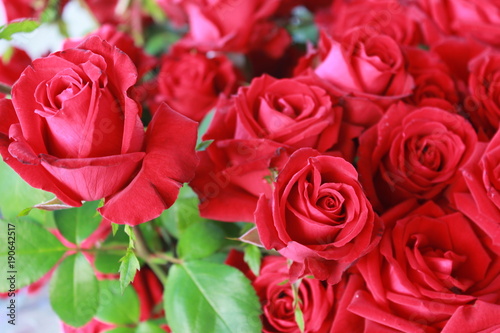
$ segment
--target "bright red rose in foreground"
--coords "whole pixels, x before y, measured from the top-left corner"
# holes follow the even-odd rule
[[[243,253],[234,250],[229,253],[226,263],[239,269],[251,280],[262,305],[263,333],[300,333],[295,317],[295,297],[289,278],[288,267],[286,258],[279,256],[266,256],[262,261],[259,275],[255,276],[243,260]],[[304,278],[300,283],[298,289],[299,306],[303,314],[305,326],[304,333],[329,333],[333,319],[335,298],[333,286],[325,284],[318,279]]]
[[[461,306],[470,306],[479,301],[494,304],[500,304],[500,265],[499,248],[494,246],[485,234],[476,230],[471,222],[460,213],[447,214],[432,201],[420,206],[414,199],[403,203],[382,216],[387,228],[378,247],[358,262],[358,267],[367,284],[367,291],[360,290],[348,308],[349,311],[376,323],[406,332],[437,332],[446,327],[447,321],[454,318],[465,327],[474,326],[462,316],[458,316],[457,312],[470,312]],[[484,324],[489,321],[498,323],[498,313],[485,312]]]
[[[249,86],[240,88],[237,95],[219,104],[210,126],[203,139],[214,140],[206,150],[199,153],[201,161],[191,185],[200,198],[200,213],[205,217],[225,221],[253,221],[253,215],[259,195],[270,192],[269,180],[272,175],[270,169],[280,169],[289,154],[300,147],[312,147],[320,151],[327,151],[337,143],[341,121],[342,109],[333,105],[332,97],[310,77],[302,77],[290,79],[276,79],[265,75],[253,80]]]
[[[259,200],[255,215],[255,221],[262,244],[268,249],[275,249],[284,256],[294,261],[291,267],[291,277],[295,278],[310,274],[316,278],[334,284],[339,282],[343,272],[357,260],[373,249],[379,240],[383,227],[379,218],[373,211],[370,203],[364,194],[355,168],[342,158],[320,154],[312,149],[303,148],[293,154],[279,174],[269,200],[263,194]]]
[[[196,121],[201,121],[206,114],[216,105],[220,94],[229,95],[237,90],[239,81],[243,81],[243,77],[228,58],[222,54],[213,52],[207,54],[193,50],[180,47],[173,47],[171,52],[162,58],[160,71],[157,78],[159,93],[156,97],[155,102],[165,102],[175,110]]]
[[[140,107],[137,102],[128,97],[127,90],[136,82],[137,72],[129,57],[97,36],[92,36],[75,49],[68,49],[36,60],[24,72],[12,89],[12,103],[8,100],[2,100],[1,117],[4,121],[0,127],[0,151],[5,161],[30,185],[53,193],[63,202],[72,206],[80,206],[82,201],[90,201],[106,198],[105,205],[99,209],[102,215],[113,222],[135,225],[157,217],[174,202],[182,183],[191,180],[197,161],[194,150],[197,124],[163,105],[157,110],[146,132],[140,119]]]
[[[382,118],[377,125],[371,128],[360,137],[359,158],[358,169],[362,183],[372,204],[378,209],[389,206],[402,201],[406,198],[415,197],[421,199],[431,199],[437,196],[457,178],[459,168],[465,164],[475,148],[477,137],[472,127],[462,116],[437,108],[430,107],[416,108],[399,103],[392,106]]]
[[[494,243],[500,245],[500,132],[499,130],[489,143],[478,143],[476,150],[470,160],[463,168],[462,173],[466,186],[465,190],[459,189],[453,192],[453,200],[458,209],[472,220],[484,231],[491,237]]]

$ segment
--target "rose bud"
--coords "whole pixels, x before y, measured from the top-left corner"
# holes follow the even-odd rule
[[[316,278],[334,284],[339,282],[343,272],[361,257],[373,249],[379,240],[383,227],[379,218],[373,211],[370,203],[366,197],[358,180],[358,175],[354,167],[342,158],[323,155],[312,149],[304,148],[293,153],[279,174],[270,197],[261,196],[255,213],[255,221],[262,244],[268,249],[274,249],[287,258],[293,260],[291,275],[293,279],[310,274]]]
[[[12,101],[3,99],[0,116],[4,120],[0,126],[0,151],[5,161],[30,185],[53,193],[65,204],[77,207],[84,201],[91,201],[105,198],[105,204],[98,211],[111,222],[133,225],[148,221],[158,216],[175,201],[182,183],[192,178],[197,161],[195,150],[197,124],[163,105],[157,110],[146,132],[140,118],[140,105],[128,96],[127,91],[137,81],[137,70],[127,55],[96,36],[91,36],[77,48],[64,50],[36,60],[23,73],[12,89]]]

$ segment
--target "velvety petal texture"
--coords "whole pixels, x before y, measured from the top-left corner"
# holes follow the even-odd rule
[[[140,118],[141,106],[128,95],[128,90],[137,82],[137,70],[129,56],[97,36],[91,36],[76,47],[53,53],[45,57],[34,60],[31,66],[27,67],[12,89],[12,102],[3,99],[0,110],[3,122],[0,129],[0,150],[5,161],[25,180],[32,186],[52,192],[65,203],[72,206],[80,206],[82,201],[91,201],[106,198],[105,203],[101,210],[108,219],[116,223],[138,224],[156,217],[174,202],[181,184],[190,180],[197,161],[194,150],[196,138],[196,124],[162,105],[158,116],[153,119],[146,134]],[[124,197],[129,201],[119,201]]]
[[[357,179],[357,173],[353,166],[342,158],[323,155],[312,149],[303,148],[293,153],[279,174],[270,198],[261,195],[255,214],[256,225],[263,245],[268,249],[274,248],[284,256],[294,261],[291,268],[291,275],[295,278],[309,274],[318,279],[325,280],[331,284],[338,283],[344,271],[358,259],[373,249],[380,239],[383,227],[378,217],[373,211]]]

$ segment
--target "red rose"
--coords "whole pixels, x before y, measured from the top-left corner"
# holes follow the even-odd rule
[[[12,102],[4,100],[0,113],[4,121],[0,127],[0,151],[5,161],[31,186],[52,192],[63,202],[72,206],[80,206],[82,200],[89,201],[106,198],[105,205],[99,209],[103,216],[116,223],[138,224],[157,217],[175,201],[180,186],[192,177],[196,161],[194,149],[196,138],[196,123],[162,105],[155,114],[145,133],[140,117],[140,107],[137,102],[128,97],[127,90],[136,82],[137,72],[131,60],[122,52],[96,36],[92,36],[76,48],[54,53],[45,58],[36,59],[24,72],[12,89]]]
[[[243,253],[233,250],[229,254],[225,263],[241,270],[249,277],[262,305],[263,333],[295,333],[300,331],[295,318],[295,308],[296,300],[289,277],[288,267],[286,258],[279,256],[267,256],[263,258],[258,276],[253,275],[243,260]],[[332,324],[335,296],[333,286],[324,284],[319,280],[305,277],[298,286],[297,296],[299,300],[298,303],[303,315],[305,325],[303,333],[329,333]]]
[[[189,49],[179,48],[174,47],[173,51],[162,58],[161,68],[157,78],[159,93],[156,97],[156,102],[165,102],[175,110],[196,121],[200,121],[216,104],[220,94],[229,95],[237,90],[238,82],[242,78],[242,74],[235,68],[230,60],[224,54],[196,52]]]
[[[392,106],[382,118],[377,125],[371,128],[361,135],[360,140],[358,169],[362,183],[373,205],[379,209],[383,206],[388,207],[407,198],[414,197],[422,199],[431,199],[437,196],[450,184],[456,179],[458,170],[468,160],[474,149],[477,140],[476,135],[471,125],[461,116],[441,109],[430,107],[416,108],[399,103]]]
[[[480,54],[469,62],[469,90],[471,97],[471,101],[475,107],[467,110],[471,116],[472,120],[478,128],[484,131],[488,136],[492,136],[499,127],[500,117],[500,52],[497,52],[488,50]]]
[[[416,48],[406,48],[409,66],[408,71],[414,77],[415,83],[415,87],[411,96],[405,99],[405,102],[422,107],[425,106],[433,106],[454,112],[459,101],[459,96],[458,89],[454,81],[446,64],[440,59],[438,55],[431,51],[426,51]]]
[[[203,1],[182,1],[188,17],[190,30],[188,34],[181,42],[189,47],[194,47],[204,51],[214,50],[246,53],[252,50],[261,50],[273,57],[280,57],[292,40],[286,31],[269,20],[279,7],[279,1],[255,0],[214,0],[208,4]]]
[[[352,312],[373,322],[404,332],[437,332],[446,327],[447,321],[456,316],[457,312],[463,311],[462,306],[482,302],[500,304],[500,265],[499,248],[492,245],[488,237],[476,230],[469,220],[460,213],[447,214],[432,201],[420,206],[416,201],[411,200],[403,203],[382,216],[387,228],[377,249],[359,261],[357,265],[367,284],[367,290],[359,290],[348,308]],[[491,322],[497,320],[499,316],[490,311],[487,320]]]
[[[500,4],[495,0],[445,0],[441,1],[425,0],[418,0],[417,2],[421,7],[430,17],[444,34],[449,34],[472,37],[484,42],[489,43],[496,46],[500,46]]]
[[[491,237],[494,243],[500,245],[500,179],[499,175],[500,155],[500,131],[498,131],[489,144],[483,143],[478,143],[474,154],[469,161],[463,168],[462,173],[466,185],[465,190],[456,190],[453,194],[453,200],[458,209],[466,215]]]
[[[388,35],[401,45],[417,45],[424,42],[420,26],[426,18],[425,14],[414,5],[409,5],[396,0],[369,1],[361,0],[342,0],[334,2],[328,14],[328,20],[323,19],[325,25],[325,29],[337,40],[341,40],[344,35],[354,28],[360,28],[357,32],[367,36],[384,35]]]
[[[270,199],[262,195],[259,200],[255,215],[255,221],[262,244],[268,249],[275,249],[284,256],[294,261],[291,267],[291,275],[295,278],[309,274],[320,280],[327,280],[331,285],[339,282],[343,272],[357,260],[371,250],[378,243],[382,227],[379,218],[373,211],[370,203],[364,194],[355,168],[342,158],[320,154],[312,149],[303,148],[294,153],[280,172],[274,185]]]
[[[253,215],[259,195],[270,191],[269,179],[272,175],[269,169],[279,169],[290,153],[301,147],[312,147],[321,151],[329,150],[337,143],[341,121],[342,109],[333,106],[332,97],[310,77],[287,79],[276,79],[266,75],[253,80],[249,86],[240,88],[237,95],[219,105],[211,124],[203,139],[214,140],[206,150],[199,153],[201,161],[195,177],[191,184],[201,200],[200,211],[203,217],[226,221],[253,221]]]
[[[88,35],[97,35],[110,44],[116,47],[127,54],[137,68],[139,79],[141,78],[156,65],[157,60],[150,55],[146,54],[142,48],[136,46],[132,37],[123,32],[118,30],[114,25],[106,24],[95,31]],[[62,49],[74,48],[78,46],[82,41],[84,39],[70,39],[65,41]]]
[[[318,76],[331,84],[343,94],[353,94],[357,96],[365,97],[375,101],[386,107],[393,102],[411,94],[414,86],[414,81],[411,75],[406,70],[407,62],[399,45],[391,37],[384,35],[365,36],[358,28],[351,31],[343,37],[342,42],[337,41],[324,34],[320,36],[319,48],[316,58],[308,54],[309,62]],[[303,67],[304,63],[298,65]]]

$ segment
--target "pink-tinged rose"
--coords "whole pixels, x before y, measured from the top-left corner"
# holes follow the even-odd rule
[[[260,50],[271,56],[276,58],[281,56],[286,48],[291,42],[291,38],[286,31],[271,20],[278,8],[280,1],[254,0],[250,1],[244,0],[217,0],[209,2],[199,1],[183,1],[183,5],[188,16],[190,31],[180,43],[205,51],[215,50],[219,51],[247,53],[252,50]]]
[[[370,1],[358,0],[353,1],[347,0],[334,1],[328,14],[328,20],[325,21],[325,17],[322,18],[326,31],[330,33],[335,39],[340,40],[353,29],[358,28],[357,33],[367,36],[387,35],[394,39],[399,45],[416,45],[424,43],[423,35],[420,27],[426,19],[426,15],[420,9],[414,5],[395,0]]]
[[[474,154],[466,165],[462,168],[463,179],[466,185],[464,189],[458,189],[452,193],[453,200],[458,210],[462,212],[478,225],[481,229],[489,235],[495,244],[500,245],[500,132],[499,130],[489,143],[478,143]]]
[[[41,14],[47,7],[49,3],[49,0],[3,0],[2,2],[5,14],[6,21],[10,23],[11,22],[20,19],[35,18],[39,18]],[[65,6],[68,2],[68,0],[63,0],[58,2],[57,8],[60,16]]]
[[[24,69],[31,64],[31,59],[28,54],[24,51],[20,49],[14,47],[8,50],[0,60],[0,82],[10,86],[14,84],[19,78]],[[4,94],[0,93],[0,98],[6,97]],[[8,56],[7,52],[9,52]]]
[[[243,81],[243,76],[239,71],[224,54],[212,52],[206,53],[174,46],[172,51],[161,59],[161,68],[157,79],[159,92],[154,102],[165,102],[175,110],[196,121],[201,121],[206,114],[217,104],[218,99],[221,94],[228,96],[236,91],[240,81]]]
[[[265,75],[253,80],[249,86],[240,88],[237,95],[220,103],[208,130],[204,136],[203,140],[214,140],[206,150],[198,153],[201,161],[191,185],[200,198],[200,213],[205,217],[225,221],[253,221],[253,215],[259,195],[270,191],[269,181],[272,176],[270,169],[280,169],[284,161],[291,152],[302,147],[312,147],[320,151],[326,151],[332,148],[338,140],[342,114],[342,108],[334,106],[330,95],[310,77],[304,77],[288,79],[276,79]]]
[[[418,0],[417,3],[429,16],[434,22],[437,27],[446,35],[457,35],[467,37],[471,37],[483,42],[496,46],[500,46],[500,4],[495,0],[445,0],[441,1],[425,0]]]
[[[47,57],[34,60],[31,66],[27,68],[12,89],[12,103],[8,100],[2,100],[1,118],[5,120],[0,127],[0,151],[5,161],[30,185],[53,193],[63,202],[72,206],[80,206],[82,201],[91,201],[105,198],[105,205],[99,209],[102,215],[113,222],[135,225],[152,219],[158,216],[175,201],[180,187],[192,178],[197,161],[194,149],[197,124],[163,105],[157,110],[145,133],[140,117],[140,105],[127,95],[127,91],[137,81],[137,71],[129,57],[97,36],[91,36],[77,48],[54,53]]]
[[[398,103],[392,106],[381,119],[377,125],[364,132],[360,138],[358,169],[363,186],[374,207],[378,210],[389,207],[408,198],[431,199],[436,197],[457,178],[458,170],[467,162],[475,147],[477,140],[476,134],[470,124],[461,116],[438,108],[430,107],[415,108],[402,103]]]
[[[469,62],[469,69],[470,73],[468,82],[468,86],[471,99],[466,110],[471,116],[471,118],[477,128],[485,132],[490,137],[496,132],[499,127],[500,117],[500,52],[496,51],[487,50],[476,57]]]
[[[311,274],[316,278],[334,284],[339,282],[343,272],[375,247],[379,240],[383,227],[379,218],[373,211],[370,203],[366,197],[358,180],[358,175],[353,165],[341,158],[321,154],[312,149],[304,148],[293,153],[278,175],[271,194],[268,199],[264,194],[260,197],[255,214],[255,221],[262,244],[268,249],[274,249],[287,258],[294,261],[291,267],[291,275],[293,279]]]
[[[157,61],[154,57],[148,54],[140,47],[136,46],[132,37],[121,31],[117,30],[116,26],[110,24],[106,24],[88,35],[97,35],[110,44],[116,47],[127,54],[137,68],[139,79],[141,78],[156,65]],[[76,48],[84,39],[67,39],[63,45],[63,49]]]
[[[415,85],[412,95],[404,100],[407,103],[421,107],[426,106],[438,107],[452,112],[456,112],[456,107],[459,102],[459,93],[458,88],[446,64],[440,59],[438,55],[431,51],[425,51],[418,48],[407,48],[406,52],[409,64],[408,71],[414,77]]]
[[[331,38],[323,32],[320,37],[319,48],[315,56],[309,54],[306,59],[310,66],[318,76],[331,84],[344,95],[351,94],[373,100],[385,107],[402,98],[411,95],[414,84],[413,78],[407,71],[407,60],[404,56],[401,48],[396,41],[387,35],[363,36],[357,28],[345,35],[340,42]],[[303,68],[305,64],[304,62],[298,65]]]
[[[378,247],[358,262],[357,266],[366,282],[367,286],[366,290],[359,290],[347,310],[376,323],[399,331],[410,332],[441,332],[451,318],[463,320],[464,306],[482,306],[481,302],[500,304],[500,267],[499,248],[492,245],[490,239],[476,228],[465,216],[458,212],[447,214],[437,205],[431,201],[421,205],[415,200],[408,200],[382,216],[387,229]],[[497,320],[484,313],[489,322]],[[474,323],[479,327],[487,323]],[[475,326],[470,322],[468,327]]]
[[[262,305],[262,313],[263,333],[298,333],[300,330],[295,318],[295,305],[297,301],[289,278],[289,272],[286,258],[279,256],[268,256],[263,258],[258,276],[251,274],[250,279]],[[304,333],[330,333],[334,311],[335,295],[333,286],[324,284],[319,280],[311,278],[303,278],[298,286],[297,294],[299,307],[303,314],[304,324]],[[249,270],[243,259],[243,253],[232,250],[225,263],[238,268],[248,275]]]

